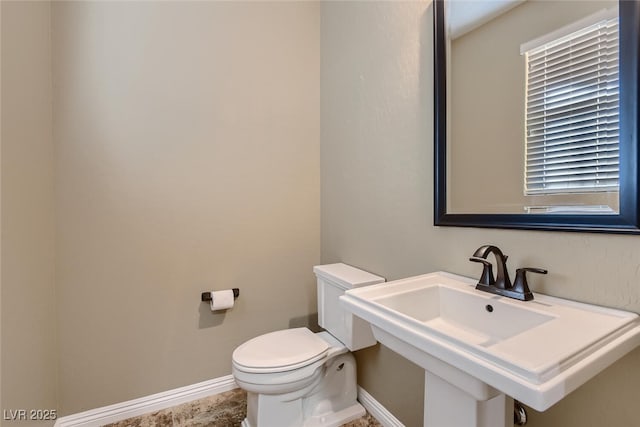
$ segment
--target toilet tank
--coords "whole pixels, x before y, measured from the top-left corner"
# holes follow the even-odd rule
[[[314,266],[314,272],[317,277],[318,301],[318,324],[353,351],[373,345],[377,342],[372,333],[370,325],[366,322],[346,311],[340,303],[339,298],[347,290],[364,286],[385,282],[384,278],[342,263]]]

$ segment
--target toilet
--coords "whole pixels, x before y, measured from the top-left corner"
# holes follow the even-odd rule
[[[318,324],[326,330],[315,334],[307,328],[296,328],[271,332],[251,339],[236,348],[232,356],[232,372],[237,384],[247,392],[247,415],[241,427],[337,427],[365,415],[365,410],[357,401],[356,365],[355,358],[350,352],[374,345],[376,341],[367,323],[345,311],[340,304],[339,297],[348,289],[384,282],[384,278],[344,264],[340,263],[313,267],[317,278],[318,300]]]

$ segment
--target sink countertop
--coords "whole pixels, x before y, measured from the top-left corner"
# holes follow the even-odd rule
[[[640,318],[637,314],[558,298],[536,293],[533,301],[524,302],[475,290],[476,280],[443,272],[437,272],[348,291],[341,299],[347,308],[373,325],[374,329],[380,328],[424,352],[441,360],[539,410],[544,410],[640,344]]]

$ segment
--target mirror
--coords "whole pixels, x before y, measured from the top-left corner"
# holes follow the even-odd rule
[[[638,205],[638,83],[640,1],[607,1],[473,0],[434,0],[435,64],[435,225],[638,233],[640,229]]]

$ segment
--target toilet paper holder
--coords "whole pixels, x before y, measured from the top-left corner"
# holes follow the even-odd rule
[[[211,291],[207,291],[209,292],[202,292],[201,297],[201,301],[204,302],[210,302],[212,299]],[[239,288],[232,288],[234,300],[238,298],[240,293]]]

